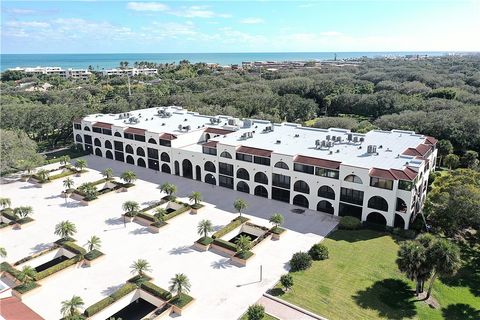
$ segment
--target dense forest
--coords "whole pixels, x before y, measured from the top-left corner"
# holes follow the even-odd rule
[[[474,154],[480,150],[480,56],[465,57],[454,56],[448,57],[411,60],[362,59],[347,65],[324,64],[321,68],[270,71],[266,70],[233,70],[213,69],[204,64],[190,64],[187,60],[176,64],[154,65],[160,69],[157,77],[139,76],[131,79],[130,91],[126,77],[104,77],[97,72],[87,81],[68,80],[50,76],[35,77],[15,71],[2,72],[0,89],[2,93],[1,130],[21,130],[43,150],[53,149],[72,142],[72,119],[91,113],[116,113],[136,109],[175,104],[206,114],[225,114],[239,117],[262,118],[278,122],[284,121],[297,122],[319,127],[342,127],[362,132],[374,129],[406,129],[433,136],[441,140],[451,149],[461,157],[469,150],[473,150]],[[41,87],[46,83],[52,85],[46,90]]]

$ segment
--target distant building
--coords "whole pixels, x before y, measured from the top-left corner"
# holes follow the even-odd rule
[[[87,69],[74,69],[70,68],[66,70],[59,67],[42,67],[39,66],[35,67],[21,67],[11,68],[7,70],[14,71],[18,71],[30,74],[39,75],[56,75],[62,78],[69,78],[86,80],[92,73]]]
[[[102,70],[102,74],[105,76],[117,76],[124,75],[131,76],[144,75],[148,75],[152,76],[158,74],[158,69],[152,68],[130,68],[126,69],[118,68],[112,68],[114,69],[110,69]]]

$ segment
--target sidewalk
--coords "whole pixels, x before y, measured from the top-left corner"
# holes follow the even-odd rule
[[[273,298],[268,295],[264,294],[258,301],[257,303],[265,307],[265,312],[281,320],[317,320],[321,319],[326,320],[325,318],[319,316],[315,316],[311,313],[298,307],[294,308],[287,305],[287,302],[282,303]]]

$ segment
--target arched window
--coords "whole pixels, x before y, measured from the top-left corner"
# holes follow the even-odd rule
[[[155,144],[157,144],[156,140],[154,138],[150,138],[148,141],[148,143]]]
[[[282,161],[278,161],[274,166],[274,167],[284,169],[289,170],[289,168],[287,164]]]
[[[335,199],[335,194],[334,190],[330,187],[326,185],[322,186],[318,189],[318,196],[321,197],[331,199]]]
[[[206,133],[205,136],[205,140],[208,142],[211,138],[211,137],[209,133]]]
[[[355,183],[361,184],[363,183],[361,179],[357,176],[352,174],[353,175],[349,175],[345,177],[344,181]]]
[[[122,137],[121,133],[119,132],[115,132],[114,136],[118,137]]]
[[[127,144],[125,147],[125,152],[130,154],[134,154],[134,150],[133,150],[132,146]]]
[[[83,140],[80,134],[77,134],[75,138],[76,142],[82,143],[83,141]]]
[[[368,214],[366,221],[368,222],[377,224],[382,225],[386,225],[386,218],[380,213],[376,212],[372,212]]]
[[[262,172],[257,172],[254,177],[254,181],[258,183],[267,184],[268,184],[268,178],[266,174]]]
[[[329,201],[323,200],[321,201],[319,201],[317,205],[317,211],[324,212],[330,214],[334,214],[334,209],[332,205]]]
[[[140,156],[145,156],[145,152],[143,148],[142,147],[138,147],[136,151],[137,155]]]
[[[229,158],[227,159],[232,159],[232,157],[230,153],[226,151],[223,151],[220,155],[220,157]]]
[[[169,165],[165,164],[162,164],[161,169],[162,172],[170,174],[171,173],[171,169],[170,169]]]
[[[293,199],[293,204],[299,206],[307,208],[309,207],[309,202],[307,198],[305,196],[301,195],[296,195]]]
[[[242,168],[238,169],[237,172],[236,177],[240,179],[249,180],[249,175],[248,171]]]
[[[108,149],[112,149],[112,143],[110,141],[106,140],[105,143],[105,148]]]
[[[294,187],[294,191],[300,192],[303,193],[308,194],[310,193],[310,189],[307,183],[301,180],[299,180],[295,182]]]
[[[395,214],[394,223],[394,228],[406,229],[405,228],[405,221],[402,216],[398,215],[400,214]]]
[[[396,206],[396,211],[403,212],[404,214],[407,210],[407,206],[404,200],[400,198],[397,197]]]
[[[209,184],[216,185],[216,179],[213,174],[208,173],[210,174],[206,174],[204,182]]]
[[[100,148],[96,148],[95,151],[95,155],[98,156],[102,157],[102,152]]]
[[[127,155],[126,160],[127,163],[131,164],[135,164],[134,161],[133,157],[131,155]]]
[[[89,127],[88,126],[84,126],[84,131],[91,131]]]
[[[146,167],[146,164],[144,159],[140,158],[138,158],[137,162],[137,166],[144,167]]]
[[[100,147],[101,147],[101,143],[99,139],[97,138],[95,138],[94,141],[94,145]]]
[[[384,211],[388,211],[388,204],[386,200],[382,197],[378,196],[374,196],[370,198],[368,202],[368,207],[371,208]]]
[[[243,181],[239,181],[237,184],[237,191],[248,193],[250,192],[250,190],[248,184]]]
[[[190,160],[186,159],[185,158],[182,162],[182,169],[183,177],[193,179],[193,166]]]
[[[207,161],[204,165],[204,170],[210,172],[216,172],[216,168],[214,164],[210,161]]]
[[[166,162],[170,162],[170,155],[169,157],[168,153],[164,152],[162,152],[160,157],[161,161]]]
[[[262,186],[256,186],[254,190],[254,195],[266,198],[268,198],[268,192],[266,188]]]
[[[109,150],[107,150],[106,153],[106,158],[111,159],[113,159],[113,155],[111,151]]]

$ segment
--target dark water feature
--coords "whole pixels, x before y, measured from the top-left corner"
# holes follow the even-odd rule
[[[51,267],[69,259],[69,258],[63,255],[62,255],[47,262],[41,265],[36,267],[35,270],[36,272],[40,272],[45,270]]]
[[[258,238],[257,236],[250,234],[246,232],[242,232],[238,234],[228,242],[232,243],[236,244],[237,240],[241,237],[239,236],[248,236],[250,239],[250,241],[254,241],[257,237]]]
[[[113,315],[105,319],[106,320],[112,319],[133,320],[140,320],[144,318],[148,314],[155,310],[156,306],[141,298],[140,298],[135,301],[131,303]]]

